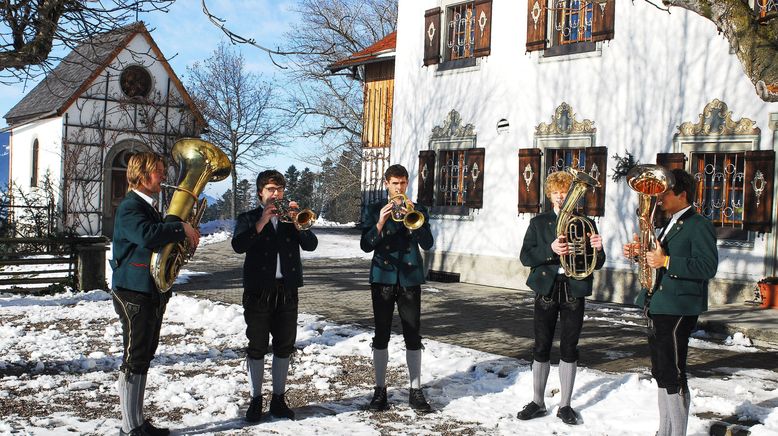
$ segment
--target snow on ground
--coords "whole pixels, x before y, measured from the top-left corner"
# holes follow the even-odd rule
[[[528,362],[426,340],[422,379],[428,399],[438,412],[418,418],[407,406],[407,380],[401,335],[394,335],[390,344],[389,394],[393,409],[379,414],[360,410],[372,394],[371,332],[354,326],[332,324],[307,313],[299,315],[297,349],[290,371],[287,396],[300,415],[299,421],[272,420],[246,427],[242,419],[249,397],[243,353],[245,328],[241,307],[176,295],[170,300],[162,331],[162,341],[149,374],[146,412],[158,423],[176,429],[178,434],[215,434],[238,435],[262,432],[286,435],[341,434],[362,435],[385,434],[557,434],[618,435],[653,434],[658,422],[655,383],[634,373],[612,374],[579,367],[572,404],[584,420],[580,426],[568,427],[556,417],[559,386],[557,367],[553,364],[546,392],[550,415],[530,421],[519,421],[514,414],[532,398],[532,377]],[[121,330],[108,293],[94,291],[32,298],[0,293],[0,432],[39,435],[64,434],[116,434],[120,421],[115,386],[121,354]],[[751,428],[753,435],[778,434],[778,401],[773,394],[778,386],[778,375],[773,371],[729,368],[729,378],[691,378],[692,400],[689,435],[706,435],[711,421],[699,418],[709,413],[760,422]],[[269,357],[265,379],[265,399],[269,396]],[[742,337],[738,346],[746,346]]]

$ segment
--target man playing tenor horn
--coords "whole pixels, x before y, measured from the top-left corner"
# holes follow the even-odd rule
[[[558,317],[561,324],[559,374],[561,386],[561,397],[557,415],[565,424],[574,425],[578,423],[578,417],[570,405],[579,354],[577,347],[583,323],[585,297],[591,295],[593,278],[591,274],[581,280],[569,279],[561,265],[560,257],[571,253],[565,235],[556,235],[556,221],[574,178],[570,172],[556,171],[546,178],[544,190],[554,209],[538,215],[531,219],[520,254],[522,264],[531,268],[527,284],[535,293],[534,314],[534,344],[532,370],[533,380],[533,399],[516,416],[523,421],[546,415],[544,393],[550,369],[550,353]],[[589,221],[595,233],[589,236],[590,245],[596,250],[595,269],[600,269],[605,261],[602,240],[593,222]]]

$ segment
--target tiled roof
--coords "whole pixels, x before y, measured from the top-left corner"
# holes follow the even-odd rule
[[[343,69],[350,67],[381,61],[388,59],[393,59],[396,46],[396,31],[387,35],[380,40],[366,48],[353,54],[349,57],[334,63],[329,66],[330,71],[334,73]]]
[[[4,116],[9,125],[21,123],[49,113],[55,113],[59,115],[65,111],[83,85],[106,66],[114,57],[117,52],[138,32],[148,32],[142,22],[138,22],[97,36],[79,46],[72,51],[36,86]]]

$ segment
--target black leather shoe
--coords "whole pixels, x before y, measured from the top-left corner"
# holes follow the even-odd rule
[[[423,392],[421,388],[416,389],[414,388],[410,388],[409,397],[409,404],[411,408],[418,412],[423,413],[429,413],[433,411],[432,408],[426,400],[424,396]]]
[[[574,410],[569,406],[564,406],[559,409],[557,413],[557,417],[558,417],[565,423],[569,425],[577,425],[578,421],[577,416]]]
[[[255,423],[260,421],[262,416],[262,395],[252,398],[244,419],[248,422]]]
[[[517,413],[517,418],[521,420],[528,420],[533,419],[537,417],[544,416],[547,412],[545,407],[538,405],[533,401],[524,406],[524,408]]]
[[[388,409],[387,388],[385,387],[380,387],[376,386],[374,389],[374,394],[372,399],[368,407],[368,410],[375,411],[384,411]]]
[[[271,399],[270,408],[270,412],[274,417],[281,418],[285,418],[293,420],[295,416],[294,412],[288,407],[285,401],[284,394],[278,395],[273,394]]]
[[[150,434],[145,431],[143,427],[143,425],[142,425],[133,429],[129,432],[124,432],[120,427],[120,431],[119,435],[122,436],[150,436]]]
[[[167,428],[158,428],[153,425],[150,420],[146,419],[140,428],[145,432],[145,434],[152,436],[169,436],[171,431]]]

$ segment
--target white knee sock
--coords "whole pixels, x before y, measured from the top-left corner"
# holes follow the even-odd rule
[[[252,398],[254,398],[262,395],[262,387],[264,372],[264,359],[257,359],[247,358],[247,366],[250,384],[250,390]]]
[[[532,367],[533,383],[533,402],[538,405],[543,407],[545,406],[544,399],[545,388],[550,370],[550,362],[543,362],[533,361]]]
[[[417,350],[406,350],[406,360],[408,368],[409,373],[410,385],[411,388],[417,389],[421,387],[420,377],[421,369],[421,349]]]
[[[373,349],[373,364],[375,375],[375,385],[379,387],[386,387],[386,374],[388,362],[388,349],[379,350],[377,349]]]
[[[125,433],[129,433],[134,429],[142,425],[144,421],[138,421],[139,417],[137,410],[139,398],[141,395],[141,380],[142,376],[139,374],[135,374],[120,372],[118,383],[118,390],[120,402],[120,406],[122,421],[122,429]]]
[[[289,357],[285,358],[281,358],[274,356],[272,364],[272,376],[273,394],[278,395],[283,395],[285,392],[285,388],[289,365],[290,361]]]
[[[668,411],[667,396],[667,391],[663,388],[659,388],[658,391],[659,422],[659,428],[657,432],[657,436],[671,436],[671,425]]]
[[[686,436],[688,417],[690,402],[690,392],[681,392],[674,394],[666,394],[668,412],[670,423],[670,434],[673,436]]]
[[[570,406],[570,403],[573,389],[576,375],[577,362],[570,362],[560,361],[559,366],[559,373],[561,389],[560,408],[563,407]]]

